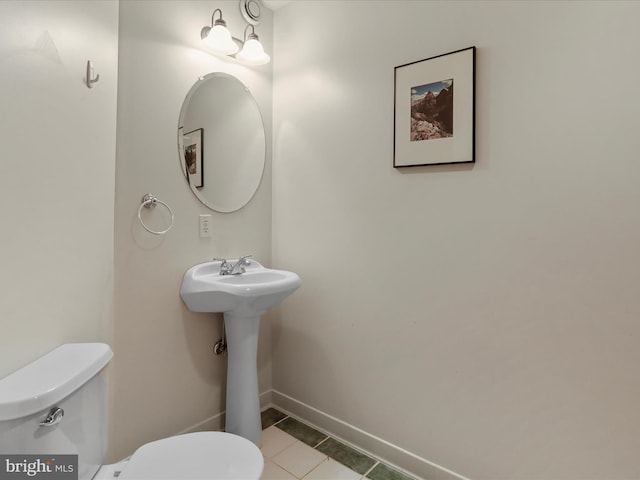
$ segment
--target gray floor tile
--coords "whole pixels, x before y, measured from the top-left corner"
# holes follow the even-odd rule
[[[328,436],[290,417],[288,417],[276,425],[277,427],[301,441],[312,447],[314,447]]]
[[[317,447],[318,450],[351,469],[361,474],[365,473],[377,462],[374,459],[332,438],[329,438]]]
[[[274,408],[269,408],[262,412],[261,411],[261,416],[262,428],[263,430],[273,425],[279,421],[285,418],[287,415]]]
[[[413,480],[413,478],[406,475],[383,464],[378,464],[366,477],[372,480]]]

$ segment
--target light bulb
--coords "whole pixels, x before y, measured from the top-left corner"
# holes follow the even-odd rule
[[[206,41],[211,49],[218,53],[226,55],[232,55],[238,51],[238,46],[232,39],[232,37],[228,29],[224,25],[220,24],[216,20],[216,24],[211,29],[206,37]]]
[[[262,65],[268,63],[270,60],[270,56],[264,52],[264,48],[257,38],[250,38],[245,42],[241,51],[237,54],[236,58],[246,64],[253,65]]]

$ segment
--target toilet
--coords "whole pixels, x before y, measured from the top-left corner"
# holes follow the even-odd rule
[[[109,345],[98,343],[64,344],[0,381],[0,452],[4,455],[38,455],[45,462],[61,455],[78,455],[77,474],[78,480],[115,478],[116,473],[118,480],[259,480],[264,464],[262,454],[256,445],[243,437],[223,432],[197,432],[174,436],[151,442],[142,446],[128,459],[115,466],[102,467],[107,445],[107,393],[106,382],[99,373],[111,360],[113,353]]]

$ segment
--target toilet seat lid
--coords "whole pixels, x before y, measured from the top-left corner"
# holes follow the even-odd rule
[[[139,480],[211,480],[215,479],[234,480],[259,480],[263,470],[264,462],[261,452],[252,442],[240,436],[223,432],[197,432],[166,438],[143,445],[133,455],[121,473],[118,479]]]

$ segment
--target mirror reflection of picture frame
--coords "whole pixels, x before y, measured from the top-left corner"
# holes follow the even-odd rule
[[[183,143],[186,174],[189,183],[197,188],[201,188],[204,186],[203,165],[203,129],[201,128],[184,134]]]
[[[247,86],[234,76],[220,72],[214,72],[199,77],[186,94],[178,119],[176,150],[176,157],[179,161],[179,167],[189,188],[198,200],[206,207],[216,212],[227,213],[238,211],[250,202],[260,187],[265,167],[266,155],[266,137],[263,120],[258,103]],[[203,159],[204,188],[197,188],[188,176],[185,166],[185,133],[201,128],[206,132],[206,141],[202,137],[202,147],[206,143],[207,157]]]

